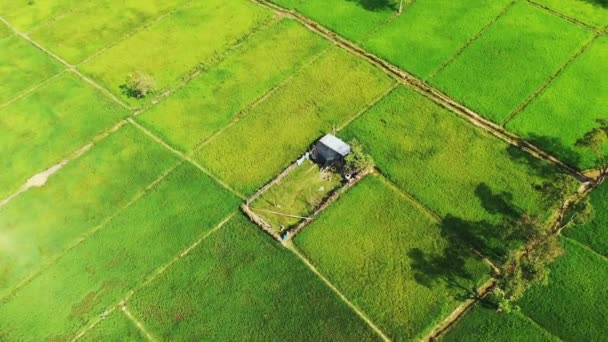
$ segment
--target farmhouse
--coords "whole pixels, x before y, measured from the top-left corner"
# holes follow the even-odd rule
[[[344,157],[351,152],[351,147],[340,139],[331,134],[327,134],[315,143],[312,153],[312,159],[319,164],[325,167],[331,165],[340,168],[344,166]]]

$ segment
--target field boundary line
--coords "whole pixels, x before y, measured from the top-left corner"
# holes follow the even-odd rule
[[[514,313],[517,314],[523,319],[545,332],[549,335],[556,338],[557,340],[564,341],[562,338],[556,335],[545,327],[529,316],[522,311],[521,310],[517,312]]]
[[[348,306],[377,334],[385,341],[391,341],[384,332],[360,309],[356,306],[329,281],[325,276],[321,274],[311,262],[303,255],[299,251],[292,243],[287,248],[293,253],[308,267],[310,271],[314,274],[327,286]]]
[[[591,25],[585,23],[573,17],[564,14],[549,7],[536,2],[532,0],[526,0],[529,4],[555,16],[570,22],[585,29],[589,30],[599,35],[607,35],[601,28],[597,28]]]
[[[96,51],[81,61],[74,65],[77,66],[81,65],[93,59],[116,45],[142,31],[160,22],[164,19],[171,16],[175,13],[183,9],[192,4],[193,0],[187,0],[182,2],[175,7],[170,9],[159,16],[146,23],[124,33],[121,36],[105,46]]]
[[[351,123],[355,121],[364,114],[366,113],[373,107],[394,91],[400,84],[399,82],[393,82],[390,86],[370,102],[368,103],[360,110],[351,117],[337,127],[335,131],[341,131],[351,124]]]
[[[62,70],[41,82],[34,85],[22,91],[14,97],[6,102],[0,104],[0,110],[19,100],[29,95],[50,82],[55,79],[66,73],[67,69],[62,69]]]
[[[238,210],[234,210],[220,221],[218,224],[208,231],[201,234],[199,238],[191,245],[184,250],[180,252],[165,264],[160,266],[154,271],[145,277],[145,279],[140,283],[128,290],[123,298],[106,308],[106,310],[100,315],[93,319],[71,339],[72,342],[80,339],[90,331],[98,324],[104,320],[106,316],[125,305],[132,297],[136,293],[163,274],[168,268],[187,255],[194,249],[200,245],[207,238],[219,230],[231,219],[238,213]]]
[[[127,307],[126,303],[122,303],[124,304],[120,307],[122,312],[126,317],[140,332],[148,341],[157,341],[158,339],[148,332],[143,323],[135,317],[135,316]]]
[[[406,86],[422,95],[489,134],[537,158],[545,161],[555,166],[584,183],[590,180],[577,169],[567,164],[559,159],[522,138],[506,130],[502,127],[484,118],[479,114],[456,101],[444,93],[428,84],[424,81],[401,69],[379,57],[365,50],[354,43],[340,36],[309,18],[295,11],[288,10],[265,0],[250,0],[298,21],[310,30],[331,41],[348,52],[365,60],[399,81]]]
[[[128,122],[124,119],[119,121],[108,129],[105,130],[95,135],[83,146],[72,152],[55,164],[33,175],[15,192],[11,194],[0,202],[0,208],[6,205],[16,197],[34,187],[40,187],[44,186],[50,177],[66,165],[71,162],[76,160],[86,153],[98,143],[117,131]],[[45,179],[40,183],[35,179],[39,176],[44,176]]]
[[[376,168],[374,174],[376,174],[381,181],[387,186],[409,202],[420,211],[427,215],[430,218],[437,223],[442,223],[443,219],[441,215],[429,207],[420,200],[415,196],[397,186],[394,182],[384,175],[380,170]]]
[[[154,141],[162,146],[169,151],[176,155],[181,159],[191,164],[197,168],[224,188],[241,199],[245,200],[246,198],[243,194],[235,190],[222,180],[217,177],[208,170],[189,157],[174,148],[157,136],[131,118],[128,118],[127,121],[144,133],[150,138]]]
[[[188,72],[180,77],[180,80],[173,85],[164,90],[163,92],[152,98],[150,102],[145,104],[140,108],[138,108],[134,111],[132,116],[135,117],[149,110],[156,105],[188,86],[193,81],[201,75],[210,71],[230,57],[233,52],[239,49],[249,41],[251,37],[256,35],[260,31],[267,29],[280,22],[282,18],[277,16],[277,17],[270,18],[252,29],[242,36],[231,42],[228,47],[210,57],[208,64],[202,64],[193,68]]]
[[[329,45],[317,54],[313,56],[307,61],[294,70],[292,73],[276,84],[261,95],[245,105],[244,107],[232,116],[226,125],[212,134],[212,135],[196,144],[192,150],[187,155],[192,155],[200,150],[211,142],[230,127],[234,125],[251,111],[277,91],[282,88],[307,68],[311,66],[330,50],[332,45]]]
[[[68,71],[70,71],[77,75],[83,80],[114,101],[126,109],[131,110],[130,106],[129,106],[118,98],[108,90],[83,74],[73,65],[69,63],[54,53],[44,47],[40,44],[30,38],[26,33],[22,33],[5,19],[0,16],[0,21],[6,25],[12,30],[19,36],[27,41],[31,44],[51,57],[65,65]]]
[[[605,256],[596,251],[587,245],[577,240],[567,236],[563,236],[563,238],[580,247],[586,251],[602,259],[607,262],[608,262],[608,257]]]
[[[45,272],[45,270],[54,265],[67,254],[103,229],[110,222],[146,195],[151,190],[159,184],[184,162],[180,160],[177,164],[169,168],[159,175],[155,180],[133,195],[131,199],[119,208],[113,213],[107,216],[96,225],[89,230],[76,237],[60,252],[56,254],[47,261],[40,264],[38,269],[29,274],[9,290],[4,295],[0,296],[0,303],[7,301],[25,286]]]
[[[461,56],[467,48],[473,44],[477,40],[482,36],[500,19],[507,14],[517,1],[513,0],[505,6],[499,13],[478,32],[473,36],[453,55],[445,62],[430,74],[425,80],[429,80],[433,78],[443,71],[445,68]]]
[[[496,281],[494,278],[490,278],[481,286],[476,290],[477,294],[472,298],[466,299],[460,304],[430,331],[423,339],[425,341],[436,341],[455,326],[485,295],[492,291],[496,285]]]
[[[532,93],[515,109],[508,115],[501,125],[504,127],[517,116],[549,88],[550,85],[553,84],[556,79],[576,60],[588,50],[599,37],[601,35],[595,34],[591,39],[583,44],[558,70],[547,79],[544,82],[539,88]]]
[[[82,11],[88,7],[88,5],[91,5],[95,2],[91,1],[85,1],[86,5],[78,6],[75,8],[68,9],[60,13],[53,17],[49,18],[45,21],[41,23],[36,25],[24,32],[30,33],[47,26],[52,24],[57,21],[61,20],[65,17],[70,15],[73,13],[78,13]],[[9,14],[11,13],[6,13]]]

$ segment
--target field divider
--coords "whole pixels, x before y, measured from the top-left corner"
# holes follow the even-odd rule
[[[517,1],[513,0],[504,7],[499,14],[495,17],[478,32],[472,37],[451,57],[427,77],[426,80],[430,80],[436,76],[441,72],[449,65],[462,55],[463,52],[486,32],[501,18],[508,13],[510,9],[514,6]]]
[[[441,223],[443,221],[443,217],[438,213],[429,207],[420,200],[413,195],[397,186],[393,181],[388,178],[377,168],[374,171],[374,172],[384,184],[400,195],[409,202],[413,205],[420,211],[421,211],[434,221],[437,223]]]
[[[535,326],[545,332],[549,335],[560,341],[564,341],[564,340],[550,331],[542,325],[532,318],[521,311],[513,313],[517,315],[518,315],[523,319],[527,321],[531,324]]]
[[[131,118],[129,118],[126,120],[149,137],[154,141],[162,146],[169,151],[176,155],[181,159],[190,163],[231,193],[244,200],[246,199],[245,195],[235,190],[222,180],[217,177],[208,170],[195,161],[190,157],[177,150],[157,136]]]
[[[303,70],[312,65],[330,50],[331,45],[324,49],[294,70],[291,74],[269,89],[260,96],[244,106],[244,108],[240,110],[232,116],[228,124],[215,132],[212,135],[198,143],[187,155],[192,155],[214,140],[230,127],[234,125],[248,113],[262,103],[268,98],[300,74]]]
[[[289,250],[297,256],[304,264],[314,274],[324,283],[348,306],[380,337],[384,341],[391,341],[391,339],[368,317],[367,314],[350,301],[345,295],[341,293],[339,289],[330,282],[324,275],[320,273],[312,263],[292,244],[288,244],[287,249]]]
[[[594,32],[599,35],[606,35],[606,32],[601,29],[585,23],[577,19],[557,11],[549,7],[532,0],[526,0],[529,4],[546,12],[563,19],[583,28]]]
[[[110,128],[96,135],[86,144],[70,154],[65,158],[58,162],[58,163],[47,168],[29,178],[17,191],[1,201],[0,202],[0,208],[1,208],[9,203],[15,198],[32,188],[44,186],[50,177],[53,175],[66,165],[71,162],[79,158],[86,153],[96,144],[118,130],[128,122],[125,120],[121,120]]]
[[[605,256],[596,251],[587,245],[575,239],[565,236],[563,236],[563,238],[578,246],[582,248],[586,251],[602,259],[607,262],[608,262],[608,257]]]
[[[475,291],[477,292],[475,296],[464,301],[459,305],[442,321],[433,328],[423,339],[423,341],[436,341],[451,329],[482,299],[496,287],[496,281],[494,278],[490,278],[480,287]]]
[[[526,108],[537,98],[544,93],[547,88],[568,68],[568,66],[584,53],[599,37],[601,35],[595,34],[589,41],[582,45],[582,47],[574,54],[552,75],[535,91],[531,94],[515,109],[508,115],[501,125],[504,127],[518,115]]]
[[[179,166],[184,162],[180,160],[178,163],[168,169],[160,175],[156,179],[134,195],[130,200],[110,215],[106,217],[98,224],[88,231],[73,240],[71,244],[47,261],[40,265],[40,268],[27,276],[4,295],[0,297],[0,303],[10,300],[18,291],[42,274],[49,268],[78,246],[83,243],[103,229],[107,224],[146,195],[151,190],[159,184]]]
[[[44,47],[40,44],[33,40],[25,33],[21,32],[11,24],[7,20],[0,16],[0,20],[18,35],[24,39],[37,48],[61,63],[66,66],[67,69],[77,75],[86,82],[115,102],[127,109],[132,109],[128,105],[118,98],[108,90],[83,74],[73,65],[69,63],[62,58],[57,55]]]
[[[148,22],[129,31],[124,33],[123,35],[109,44],[103,47],[81,61],[74,66],[79,66],[93,59],[116,45],[141,31],[142,31],[154,25],[177,12],[190,5],[194,0],[188,0],[179,4],[175,7],[169,10],[157,17]]]
[[[126,317],[140,332],[148,341],[157,341],[158,339],[148,332],[143,323],[137,319],[134,315],[127,307],[126,303],[123,303],[123,304],[120,308],[122,312]]]
[[[395,82],[378,96],[369,103],[364,106],[361,110],[341,124],[341,125],[336,128],[337,131],[341,131],[368,111],[383,99],[394,91],[400,84],[399,82]]]
[[[249,0],[296,20],[313,32],[333,42],[339,47],[354,55],[364,59],[404,85],[426,97],[437,104],[493,136],[537,158],[545,161],[555,166],[564,172],[572,176],[582,183],[589,182],[589,178],[581,174],[579,170],[522,138],[506,130],[501,126],[486,119],[471,109],[459,103],[441,91],[431,86],[424,81],[401,69],[381,58],[365,50],[354,43],[342,37],[311,19],[293,10],[288,10],[266,0]]]
[[[134,286],[127,292],[123,298],[106,308],[106,310],[94,319],[93,319],[70,340],[73,342],[79,340],[100,323],[112,312],[119,308],[122,309],[131,298],[135,294],[143,288],[155,280],[177,262],[186,256],[206,239],[222,228],[231,219],[239,212],[235,210],[222,219],[217,225],[210,230],[204,233],[192,244],[180,252],[164,265],[162,265],[149,275],[140,283]]]
[[[66,71],[66,69],[63,69],[56,74],[35,85],[34,85],[23,91],[13,98],[4,103],[0,104],[0,109],[2,109],[15,102],[25,97],[26,97],[38,89],[64,74]]]

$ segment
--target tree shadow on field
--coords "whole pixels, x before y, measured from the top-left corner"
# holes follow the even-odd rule
[[[563,144],[559,139],[535,134],[531,134],[526,140],[541,149],[553,155],[557,158],[567,163],[574,168],[580,163],[581,157],[579,153],[570,147]],[[539,176],[545,178],[549,178],[555,175],[558,171],[556,167],[535,157],[515,146],[509,145],[506,151],[512,160],[526,165]],[[523,142],[519,142],[520,146]]]
[[[365,9],[369,11],[375,11],[390,10],[397,11],[398,7],[394,0],[345,0],[350,2],[354,2],[358,4]]]
[[[467,260],[485,258],[496,264],[501,264],[507,259],[510,250],[520,245],[521,241],[506,226],[522,215],[523,211],[513,204],[513,195],[508,192],[496,192],[484,183],[480,183],[472,193],[480,200],[482,208],[493,217],[501,217],[496,220],[468,220],[452,215],[446,215],[440,224],[440,234],[446,245],[441,253],[431,253],[418,249],[411,250],[408,254],[415,279],[419,284],[430,288],[440,282],[458,291],[457,299],[461,300],[478,296],[474,283],[478,280],[467,268]]]
[[[592,5],[601,7],[606,8],[608,8],[608,0],[582,0]]]

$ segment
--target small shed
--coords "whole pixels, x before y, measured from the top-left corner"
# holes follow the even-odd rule
[[[350,145],[333,135],[327,134],[315,143],[312,154],[312,159],[319,164],[325,167],[331,165],[341,168],[344,166],[344,157],[348,155],[351,151]]]

